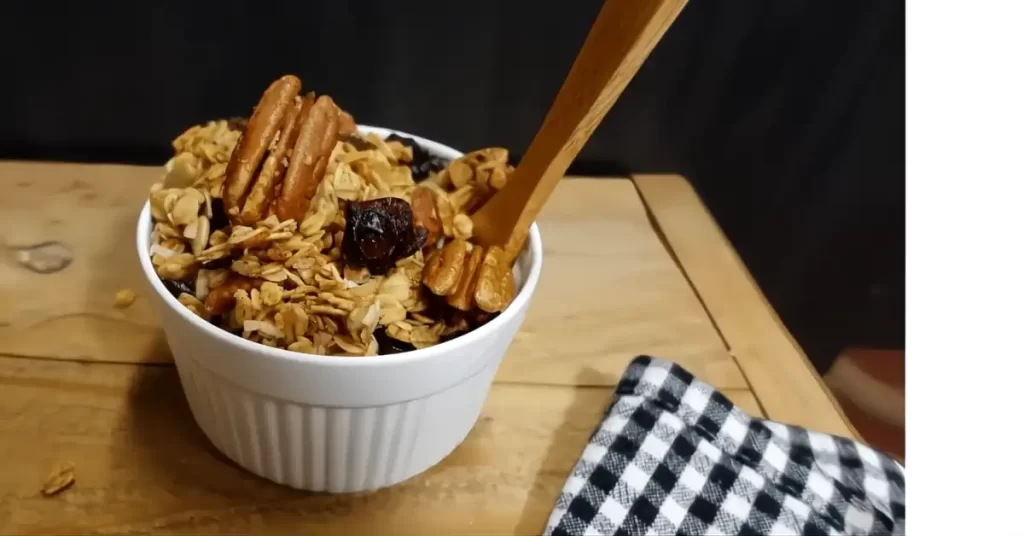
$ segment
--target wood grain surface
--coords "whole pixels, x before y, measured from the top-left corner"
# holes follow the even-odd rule
[[[778,421],[807,427],[818,431],[859,439],[858,435],[809,361],[772,309],[742,262],[688,181],[677,175],[637,175],[634,181],[653,217],[689,278],[699,290],[704,304],[714,319],[725,341],[769,417]]]
[[[540,220],[545,249],[545,265],[534,302],[499,379],[575,385],[578,365],[585,364],[597,373],[588,380],[597,385],[613,385],[631,358],[640,352],[672,359],[720,388],[746,388],[743,378],[721,342],[707,314],[650,227],[644,208],[629,180],[572,179],[561,183]],[[135,253],[134,227],[150,185],[160,177],[160,169],[148,167],[0,163],[0,223],[0,243],[10,248],[54,239],[68,245],[76,257],[68,269],[49,275],[36,274],[19,266],[8,253],[0,264],[0,303],[10,304],[0,310],[0,354],[108,362],[171,362]],[[123,287],[137,291],[138,301],[126,310],[112,308],[115,293]]]
[[[562,180],[540,217],[546,263],[532,307],[497,376],[479,422],[464,443],[440,465],[403,484],[371,494],[336,496],[298,492],[252,476],[216,452],[193,422],[151,306],[133,248],[134,224],[150,183],[160,176],[154,167],[7,163],[0,163],[0,331],[0,454],[6,462],[0,474],[0,534],[115,533],[214,534],[268,533],[335,534],[538,534],[562,485],[606,407],[618,378],[633,356],[645,353],[673,360],[720,389],[745,410],[833,432],[841,421],[825,392],[779,324],[760,294],[727,290],[738,284],[752,285],[717,228],[696,199],[657,207],[658,222],[675,250],[682,238],[703,243],[675,259],[657,234],[633,184],[627,180]],[[31,273],[15,261],[12,248],[57,239],[74,251],[74,263],[50,276]],[[75,465],[75,485],[52,498],[39,493],[53,466],[66,461]],[[114,293],[123,287],[137,290],[140,298],[128,309],[113,308]],[[666,209],[691,213],[671,221],[663,217]],[[668,229],[681,224],[686,234]],[[729,347],[714,326],[721,326]]]
[[[171,360],[154,312],[147,304],[143,277],[134,248],[135,225],[150,185],[161,177],[159,168],[110,165],[40,164],[0,162],[0,305],[0,352],[7,354],[127,362]],[[13,249],[50,240],[59,241],[71,249],[75,260],[61,272],[44,275],[27,270],[15,262]],[[112,307],[114,295],[121,288],[137,288],[140,300],[129,310],[117,310]]]
[[[538,534],[569,472],[610,399],[612,389],[496,383],[478,423],[467,440],[440,465],[403,484],[377,493],[338,497],[295,491],[248,474],[214,450],[191,418],[173,366],[105,364],[0,357],[0,456],[9,461],[0,475],[0,532],[7,534],[60,534],[145,532],[166,533],[246,533],[290,527],[304,534],[345,532],[357,534]],[[42,497],[39,491],[51,466],[64,460],[75,464],[77,482],[72,488],[53,498]],[[723,392],[751,413],[758,414],[757,403],[746,390]]]
[[[720,388],[746,388],[746,383],[725,348],[704,308],[653,230],[633,184],[627,180],[577,178],[561,182],[539,219],[545,254],[542,275],[527,318],[498,374],[498,380],[579,385],[579,370],[588,368],[593,373],[585,379],[588,385],[614,385],[630,360],[640,352],[675,361],[705,380]]]

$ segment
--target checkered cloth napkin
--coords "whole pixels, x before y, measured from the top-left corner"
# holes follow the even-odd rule
[[[777,535],[817,534],[848,535],[904,534],[905,485],[903,468],[889,457],[854,441],[747,416],[722,394],[672,363],[641,355],[633,361],[619,383],[613,402],[566,482],[548,522],[545,535],[669,535],[674,534]]]

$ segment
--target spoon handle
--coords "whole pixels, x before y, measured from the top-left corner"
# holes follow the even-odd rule
[[[474,237],[482,244],[504,246],[509,259],[513,259],[522,247],[530,226],[562,176],[657,43],[686,4],[688,0],[606,0],[597,17],[567,77],[545,119],[508,184],[473,215]]]

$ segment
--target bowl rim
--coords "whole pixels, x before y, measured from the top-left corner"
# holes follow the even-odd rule
[[[351,367],[373,367],[404,364],[423,361],[474,345],[478,342],[501,330],[502,326],[516,318],[519,311],[526,307],[536,289],[542,265],[542,244],[539,229],[536,223],[531,225],[527,244],[531,262],[526,271],[526,277],[519,291],[509,306],[485,325],[452,339],[427,348],[393,354],[370,356],[334,356],[307,354],[264,345],[228,332],[201,318],[189,310],[174,297],[158,277],[150,257],[150,235],[152,228],[150,204],[148,198],[141,210],[136,229],[136,249],[145,278],[156,294],[173,312],[204,334],[215,338],[241,350],[292,363],[344,368]],[[434,141],[416,135],[393,129],[368,125],[358,125],[359,131],[381,135],[395,134],[413,139],[423,147],[443,158],[456,159],[464,154],[460,151]]]

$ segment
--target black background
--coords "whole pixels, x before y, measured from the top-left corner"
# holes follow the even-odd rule
[[[904,4],[893,0],[692,0],[585,148],[571,172],[593,174],[671,171],[689,176],[781,316],[819,368],[824,368],[844,344],[902,346],[904,259]],[[462,149],[501,144],[520,155],[537,129],[600,6],[600,1],[312,1],[294,4],[222,0],[218,2],[42,2],[9,4],[0,20],[0,47],[5,61],[0,94],[0,158],[18,158],[161,163],[169,156],[169,140],[189,125],[215,117],[246,114],[268,82],[286,71],[300,75],[306,87],[328,93],[361,122],[414,132]]]

